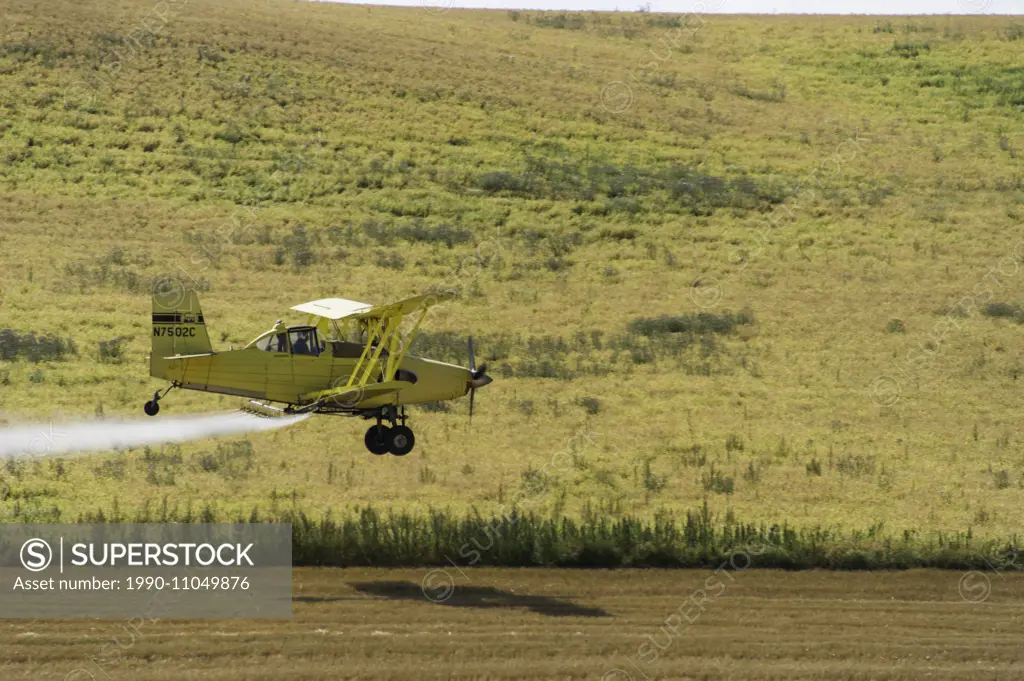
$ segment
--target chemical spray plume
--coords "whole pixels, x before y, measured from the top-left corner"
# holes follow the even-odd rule
[[[52,423],[44,425],[22,426],[0,430],[0,458],[17,455],[40,456],[79,452],[134,448],[142,446],[277,429],[305,420],[309,415],[273,418],[262,418],[239,412],[213,414],[128,421],[101,420],[62,424]]]

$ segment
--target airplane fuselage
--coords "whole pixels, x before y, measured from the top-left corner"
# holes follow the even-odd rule
[[[183,388],[231,395],[301,406],[313,402],[309,394],[346,386],[359,360],[359,356],[335,356],[354,352],[332,352],[332,344],[328,344],[327,351],[317,356],[263,351],[253,347],[171,360],[161,376]],[[357,409],[371,409],[385,404],[402,405],[433,402],[458,398],[467,394],[471,374],[466,368],[406,354],[399,366],[400,389],[383,391],[369,384],[356,399],[348,398],[350,405]]]

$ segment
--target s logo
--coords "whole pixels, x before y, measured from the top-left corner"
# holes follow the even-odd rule
[[[33,538],[25,542],[21,548],[20,557],[23,566],[28,570],[32,572],[38,572],[46,569],[50,564],[52,560],[52,549],[46,541],[38,538]]]

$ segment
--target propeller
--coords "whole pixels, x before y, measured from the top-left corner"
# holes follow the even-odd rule
[[[487,366],[485,362],[479,369],[476,366],[474,348],[471,335],[468,340],[469,370],[471,375],[471,379],[468,383],[470,396],[469,411],[469,418],[471,423],[474,407],[476,389],[483,387],[491,383],[493,379],[486,375]]]

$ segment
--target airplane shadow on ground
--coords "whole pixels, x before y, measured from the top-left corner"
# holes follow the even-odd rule
[[[600,608],[583,606],[562,598],[517,593],[487,586],[457,586],[446,595],[447,599],[427,598],[421,585],[407,581],[352,582],[348,585],[362,593],[385,599],[415,601],[454,607],[475,608],[520,608],[548,616],[557,617],[611,617],[610,613]]]

